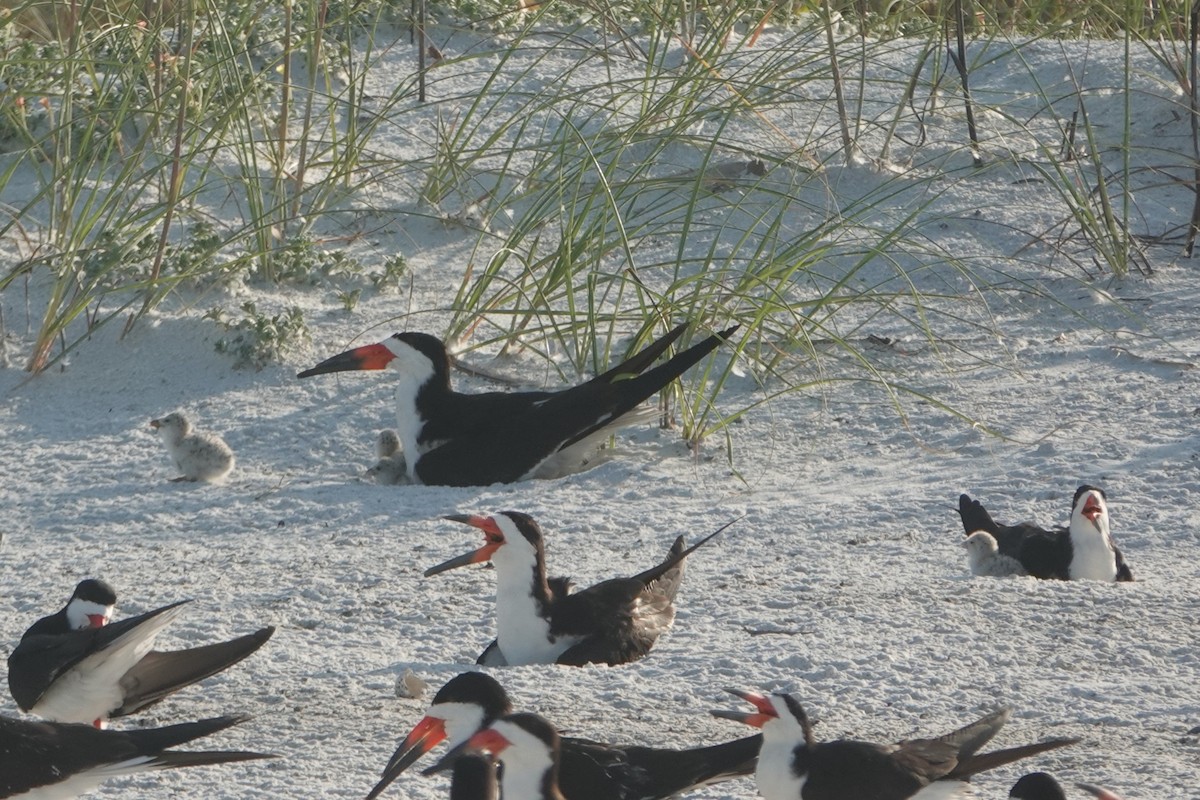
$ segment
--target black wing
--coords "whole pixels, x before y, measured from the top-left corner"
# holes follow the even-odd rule
[[[120,683],[125,699],[123,705],[112,712],[110,716],[117,717],[133,713],[156,703],[175,692],[224,670],[250,655],[266,643],[275,631],[275,627],[266,627],[256,632],[226,642],[179,651],[165,652],[151,651],[121,677]]]
[[[147,621],[188,601],[181,601],[149,612],[101,627],[56,634],[26,634],[8,658],[8,678],[10,693],[21,709],[27,711],[34,707],[49,687],[63,674],[91,655],[113,645],[119,639]]]

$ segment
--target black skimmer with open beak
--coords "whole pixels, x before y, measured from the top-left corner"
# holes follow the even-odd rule
[[[146,771],[208,765],[271,758],[275,756],[245,751],[178,751],[170,749],[248,720],[249,716],[228,716],[158,728],[126,731],[103,731],[84,725],[29,721],[0,716],[0,753],[3,757],[3,766],[0,770],[0,798],[21,798],[25,800],[68,800],[93,789],[109,778]]]
[[[398,333],[380,343],[359,347],[332,357],[298,374],[299,378],[341,371],[390,369],[400,377],[396,389],[398,427],[410,482],[431,485],[473,486],[507,483],[533,477],[552,477],[577,471],[586,464],[596,447],[617,428],[638,421],[637,407],[730,337],[737,326],[711,336],[654,368],[649,367],[687,328],[681,325],[620,365],[580,385],[560,391],[458,393],[450,386],[450,362],[445,345],[435,337],[419,333]]]
[[[660,635],[672,626],[675,614],[674,600],[682,579],[685,557],[726,528],[732,521],[687,549],[682,535],[677,538],[666,559],[659,565],[630,578],[611,579],[575,593],[567,593],[567,582],[547,580],[542,532],[535,519],[521,512],[507,511],[488,516],[454,515],[444,519],[464,523],[483,531],[486,543],[480,548],[424,571],[426,577],[461,566],[488,561],[494,563],[497,581],[497,639],[481,655],[476,663],[492,666],[556,663],[577,666],[592,663],[617,665],[644,658]]]
[[[1078,739],[1059,739],[981,754],[976,751],[996,735],[1010,715],[1005,708],[956,731],[934,739],[914,739],[887,746],[848,739],[817,744],[804,708],[789,694],[762,695],[730,689],[733,694],[753,704],[755,713],[716,711],[712,714],[763,729],[763,742],[755,775],[759,792],[767,800],[847,800],[851,798],[870,798],[874,800],[895,800],[970,797],[965,781],[971,775],[1049,750],[1076,743]]]
[[[1024,775],[1014,784],[1008,796],[1011,800],[1067,800],[1067,795],[1058,782],[1050,775],[1044,772],[1036,772]],[[1077,783],[1078,788],[1099,800],[1122,800],[1119,796],[1109,790],[1091,784]]]
[[[150,425],[159,435],[174,466],[182,474],[171,481],[198,481],[211,482],[223,480],[234,467],[235,459],[232,449],[216,434],[194,430],[188,418],[180,412],[173,412],[163,417],[151,420]]]
[[[1112,539],[1105,493],[1100,489],[1083,484],[1075,492],[1068,529],[1046,530],[1028,522],[1010,526],[996,523],[980,502],[964,494],[959,497],[959,512],[967,536],[981,530],[990,534],[995,540],[1000,554],[1016,560],[1032,576],[1043,579],[1077,580],[1086,579],[1110,582],[1133,582],[1132,573]]]
[[[493,722],[491,726],[474,734],[458,751],[451,751],[437,764],[424,771],[424,775],[442,771],[454,765],[463,754],[488,753],[498,760],[503,768],[500,774],[500,790],[503,797],[522,800],[567,800],[559,786],[561,739],[554,726],[537,714],[519,713],[505,716]],[[610,800],[620,800],[619,796],[609,795]]]
[[[98,724],[109,718],[130,714],[157,702],[176,691],[228,668],[260,648],[274,633],[273,626],[223,643],[170,652],[151,651],[155,636],[184,610],[186,600],[128,619],[108,624],[117,595],[105,582],[94,580],[82,581],[64,608],[30,626],[8,658],[8,682],[11,695],[21,709],[53,721]]]
[[[753,773],[762,739],[761,734],[711,746],[679,750],[636,746],[624,747],[570,737],[561,739],[560,788],[568,800],[661,800],[704,785]],[[509,696],[495,679],[481,672],[465,672],[451,679],[439,690],[427,712],[398,747],[367,800],[373,800],[406,769],[443,740],[453,749],[513,710]]]

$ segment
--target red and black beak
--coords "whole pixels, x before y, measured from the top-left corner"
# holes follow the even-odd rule
[[[444,721],[436,717],[426,716],[417,724],[399,746],[384,769],[381,779],[367,796],[367,800],[373,800],[405,770],[446,738]]]
[[[709,712],[715,717],[732,720],[758,728],[762,728],[770,720],[778,718],[778,714],[772,704],[768,696],[753,693],[735,689],[727,689],[728,692],[754,705],[757,713],[717,710]]]
[[[1094,524],[1097,524],[1099,518],[1103,512],[1103,506],[1097,493],[1093,491],[1087,494],[1081,514]]]
[[[382,370],[395,357],[391,350],[383,343],[378,343],[358,347],[328,358],[317,365],[297,374],[298,379],[317,375],[336,372],[366,370]]]
[[[469,739],[447,753],[439,762],[423,771],[422,775],[429,775],[444,771],[453,767],[458,758],[469,753],[474,754],[487,753],[494,757],[512,744],[503,735],[491,728],[487,728],[477,732]]]
[[[106,614],[87,614],[86,616],[88,620],[90,628],[99,628],[103,627],[107,624],[108,619]]]
[[[456,568],[472,564],[490,561],[495,552],[505,543],[504,535],[500,530],[493,517],[474,515],[449,515],[442,518],[463,523],[484,531],[486,541],[483,546],[471,552],[458,556],[426,570],[423,575],[427,577]]]

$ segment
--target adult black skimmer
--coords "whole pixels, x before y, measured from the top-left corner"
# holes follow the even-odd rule
[[[223,670],[253,653],[273,635],[273,626],[227,642],[172,652],[151,651],[155,636],[184,610],[184,600],[132,618],[109,624],[116,593],[103,581],[87,580],[79,584],[64,609],[38,621],[29,628],[8,658],[8,682],[11,694],[20,709],[57,722],[98,723],[109,718],[130,714],[157,702],[176,691]]]
[[[1085,484],[1076,490],[1073,500],[1069,528],[1047,531],[1029,522],[1011,526],[998,524],[979,502],[964,494],[959,497],[959,511],[967,536],[981,530],[987,532],[996,540],[999,553],[1017,560],[1028,573],[1036,578],[1069,580],[1086,579],[1113,582],[1133,581],[1132,573],[1112,540],[1105,492]]]
[[[1015,558],[1000,553],[996,539],[988,531],[979,530],[969,535],[963,544],[967,552],[969,567],[973,575],[989,577],[1024,576],[1029,574]]]
[[[659,636],[673,625],[675,610],[673,602],[683,577],[685,557],[729,526],[730,522],[686,550],[683,536],[677,538],[666,559],[659,565],[630,578],[611,579],[571,594],[568,580],[547,580],[542,532],[535,519],[521,512],[507,511],[488,516],[454,515],[444,519],[464,523],[484,531],[485,546],[426,570],[426,577],[465,565],[488,561],[494,563],[497,582],[496,610],[497,638],[477,659],[478,665],[493,666],[555,663],[578,666],[591,663],[622,664],[644,658]]]
[[[682,324],[646,348],[605,373],[574,387],[559,391],[460,393],[450,387],[450,362],[445,345],[435,337],[419,333],[397,333],[382,342],[346,351],[297,374],[301,378],[339,371],[390,369],[399,374],[396,396],[399,433],[411,482],[432,485],[471,486],[513,482],[531,477],[551,477],[576,471],[586,464],[596,447],[618,427],[638,421],[637,407],[726,340],[738,326],[709,337],[654,368],[649,367],[688,327]]]
[[[150,425],[159,435],[175,468],[182,474],[171,481],[201,481],[210,482],[222,480],[235,467],[234,453],[224,441],[215,434],[193,430],[189,419],[180,412],[173,412],[161,418],[151,420]]]
[[[553,725],[538,715],[526,713],[505,715],[490,726],[472,735],[459,752],[451,751],[437,764],[425,770],[425,774],[443,771],[456,763],[463,753],[481,752],[490,754],[501,762],[500,789],[503,797],[522,800],[567,800],[559,785],[561,739]]]
[[[380,485],[395,485],[408,483],[407,465],[398,434],[392,429],[385,429],[380,432],[377,441],[377,453],[378,459],[375,465],[367,470],[367,475]]]
[[[0,798],[22,798],[26,800],[67,800],[95,788],[109,778],[140,772],[271,758],[271,755],[242,751],[178,751],[170,749],[248,720],[249,716],[227,716],[158,728],[124,731],[103,731],[84,725],[29,721],[0,716],[0,752],[4,760],[0,773]]]
[[[816,743],[805,711],[795,698],[786,694],[761,695],[731,689],[732,693],[756,706],[756,713],[713,711],[714,715],[762,728],[763,742],[756,772],[758,791],[767,800],[846,800],[850,798],[892,800],[970,797],[963,781],[974,774],[1042,752],[1075,743],[1078,739],[1059,739],[977,755],[977,751],[997,733],[1010,716],[1007,708],[989,715],[965,727],[935,739],[906,740],[890,746],[852,740]]]
[[[624,747],[568,737],[562,739],[559,785],[568,800],[661,800],[704,785],[753,773],[762,739],[761,734],[711,746],[679,750],[636,746]],[[465,672],[451,679],[439,690],[427,712],[398,747],[367,800],[373,800],[407,768],[445,739],[452,750],[497,720],[513,711],[509,696],[496,680],[481,672]]]
[[[1044,772],[1037,772],[1024,775],[1015,783],[1008,795],[1011,800],[1067,800],[1066,794],[1055,778]],[[1099,800],[1122,800],[1116,794],[1104,788],[1089,784],[1077,783],[1076,786]]]

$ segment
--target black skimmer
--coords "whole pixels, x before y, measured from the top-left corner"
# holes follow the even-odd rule
[[[762,739],[761,734],[711,746],[679,750],[637,746],[623,747],[570,737],[562,738],[559,784],[568,800],[661,800],[704,785],[753,773]],[[427,712],[397,748],[367,800],[373,800],[404,771],[443,740],[453,749],[513,710],[506,691],[495,679],[481,672],[465,672],[451,679],[439,690]]]
[[[1078,739],[1059,739],[986,753],[976,754],[1002,727],[1011,713],[1005,708],[958,730],[935,739],[913,739],[888,746],[852,740],[816,743],[810,722],[800,703],[789,694],[760,695],[731,689],[732,693],[756,706],[756,713],[716,711],[712,714],[763,729],[763,742],[756,772],[758,791],[767,800],[846,800],[850,798],[892,800],[970,797],[963,782],[974,774],[1056,748],[1076,743]]]
[[[451,751],[437,764],[423,772],[429,774],[445,770],[456,763],[463,754],[487,753],[498,759],[503,768],[500,773],[500,790],[504,798],[524,800],[567,800],[559,785],[561,739],[553,725],[537,714],[519,713],[501,717],[490,726],[474,734],[461,747],[461,751]],[[621,800],[617,796],[607,795],[612,800]]]
[[[271,758],[275,756],[245,751],[179,751],[170,749],[248,720],[249,716],[227,716],[158,728],[124,731],[103,731],[86,725],[28,721],[0,716],[0,752],[5,760],[0,775],[0,798],[21,798],[25,800],[68,800],[93,789],[109,778],[146,771],[208,765]]]
[[[1036,772],[1024,775],[1015,783],[1008,795],[1011,800],[1067,800],[1066,794],[1058,782],[1051,776],[1044,772]],[[1119,796],[1109,790],[1091,784],[1077,783],[1076,786],[1099,800],[1122,800]]]
[[[261,647],[274,634],[273,626],[223,643],[170,652],[151,651],[155,636],[184,610],[184,600],[132,618],[109,624],[116,593],[103,581],[87,580],[80,583],[65,608],[34,623],[8,658],[8,682],[11,695],[22,710],[56,722],[100,723],[109,718],[128,715],[157,702],[176,691],[226,669]]]
[[[1083,484],[1076,491],[1073,499],[1069,528],[1046,531],[1030,522],[1011,526],[997,524],[979,502],[964,494],[959,497],[959,512],[967,536],[981,530],[987,532],[996,540],[999,553],[1017,560],[1028,573],[1036,578],[1070,580],[1086,579],[1113,582],[1133,581],[1132,573],[1112,539],[1105,493],[1100,489]]]
[[[426,570],[425,577],[466,565],[488,561],[494,563],[497,582],[496,610],[498,638],[478,657],[477,664],[495,666],[557,663],[578,666],[595,662],[612,666],[638,660],[647,654],[659,636],[672,626],[675,614],[674,599],[683,577],[685,557],[726,528],[732,521],[685,550],[684,536],[677,537],[666,559],[659,565],[630,578],[611,579],[570,594],[568,580],[547,580],[542,532],[535,519],[521,512],[507,511],[488,516],[454,515],[444,519],[465,523],[484,532],[485,546]]]
[[[407,465],[398,434],[392,429],[384,429],[379,435],[377,442],[377,453],[378,459],[375,465],[367,470],[367,475],[380,485],[395,485],[408,483]]]
[[[171,481],[198,481],[213,482],[224,479],[235,466],[234,453],[224,441],[215,434],[193,430],[189,419],[180,412],[173,412],[161,418],[151,420],[150,425],[159,435],[175,468],[182,474]]]
[[[976,576],[992,577],[1025,576],[1029,574],[1020,562],[1010,556],[1000,553],[996,539],[988,532],[980,530],[971,534],[964,542],[971,573]]]
[[[596,448],[616,428],[638,421],[637,407],[730,337],[737,326],[713,335],[655,367],[649,367],[688,327],[682,324],[646,348],[605,373],[574,387],[559,391],[458,393],[450,386],[450,362],[445,345],[435,337],[419,333],[397,333],[382,342],[349,350],[297,374],[299,378],[341,371],[391,369],[399,375],[396,393],[398,428],[411,482],[429,485],[473,486],[512,482],[532,477],[552,477],[576,471],[586,464]]]

